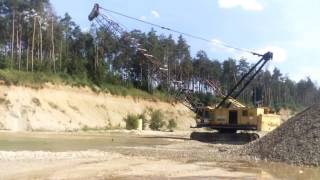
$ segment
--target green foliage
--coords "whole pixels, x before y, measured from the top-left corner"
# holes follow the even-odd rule
[[[126,123],[126,129],[131,130],[137,129],[138,128],[140,116],[138,115],[129,114],[124,120]]]
[[[108,83],[104,83],[101,85],[101,89],[105,90],[104,91],[113,95],[124,96],[130,96],[134,98],[139,98],[157,101],[158,100],[163,101],[170,102],[174,101],[174,97],[171,97],[166,94],[166,93],[160,91],[156,91],[152,94],[151,94],[147,92],[136,88],[130,87],[128,87],[124,85],[116,85]]]
[[[168,65],[168,74],[177,81],[181,81],[189,85],[189,89],[198,92],[197,97],[206,105],[211,105],[217,103],[221,97],[215,97],[207,93],[210,89],[207,84],[202,83],[206,80],[216,81],[222,92],[226,94],[245,73],[249,71],[251,64],[244,59],[239,61],[231,58],[224,61],[212,59],[201,49],[195,56],[191,58],[190,47],[186,40],[183,36],[179,36],[176,42],[172,36],[158,35],[154,29],[147,33],[137,30],[124,34],[119,38],[115,38],[113,33],[102,27],[96,29],[93,25],[89,32],[82,32],[79,26],[73,20],[69,14],[59,17],[53,13],[50,1],[46,0],[40,1],[13,1],[5,0],[0,3],[0,50],[0,79],[5,81],[9,85],[23,85],[38,88],[44,83],[49,82],[56,84],[65,84],[78,87],[87,86],[96,92],[104,91],[115,95],[171,102],[175,99],[164,92],[168,87],[167,82],[156,79],[156,83],[150,79],[150,67],[144,63],[145,58],[128,45],[128,36],[133,37],[141,44],[141,48],[145,49],[163,64]],[[279,109],[283,107],[298,109],[320,101],[320,89],[308,78],[295,83],[276,68],[273,72],[263,71],[256,78],[239,97],[239,101],[252,105],[252,89],[259,87],[263,89],[264,105]],[[55,28],[40,28],[38,22],[34,30],[33,25],[33,19],[26,16],[32,8],[44,22],[43,23]],[[22,32],[16,43],[15,48],[11,49],[12,32]],[[55,46],[54,56],[52,56],[52,38]],[[22,44],[21,49],[17,48],[16,44]],[[161,85],[156,91],[155,84]],[[11,29],[15,21],[15,30]],[[35,35],[33,40],[33,31]],[[39,37],[42,32],[42,38]]]
[[[163,114],[160,110],[155,110],[157,111],[153,111],[151,114],[151,118],[149,128],[150,126],[150,129],[158,131],[165,125],[164,119],[164,115]]]
[[[81,79],[77,77],[73,77],[67,74],[57,74],[41,72],[33,72],[35,73],[12,70],[4,69],[6,70],[0,70],[0,80],[2,80],[8,85],[20,85],[34,87],[42,87],[40,86],[46,83],[61,84],[71,85],[80,87],[81,86],[92,86],[92,82],[91,84],[87,79]]]
[[[177,124],[175,120],[174,119],[170,119],[168,123],[167,128],[171,131],[173,131],[177,126]]]
[[[0,68],[3,69],[11,67],[10,66],[10,62],[12,61],[11,58],[5,57],[1,57],[0,60]]]
[[[82,131],[86,131],[84,132],[89,131],[90,128],[86,125],[82,127]]]
[[[196,95],[201,102],[205,105],[208,106],[213,105],[219,102],[222,99],[216,98],[218,97],[211,95],[213,94],[207,93],[196,93]]]
[[[102,127],[90,127],[87,125],[83,125],[85,126],[82,126],[81,130],[85,132],[90,131],[105,131],[110,130],[121,129],[118,127],[112,127],[109,125]]]

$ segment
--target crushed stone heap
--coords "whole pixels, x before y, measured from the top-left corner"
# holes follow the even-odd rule
[[[251,143],[245,146],[241,150],[241,155],[248,155],[257,157],[261,159],[265,159],[278,162],[284,162],[292,164],[303,165],[320,166],[320,104],[315,104],[290,119],[272,132],[258,140]]]

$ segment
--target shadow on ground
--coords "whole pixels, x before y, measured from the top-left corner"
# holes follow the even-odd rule
[[[241,145],[246,144],[260,137],[257,134],[253,133],[233,133],[235,134],[229,133],[228,133],[208,132],[195,132],[191,133],[190,138],[186,137],[165,136],[150,136],[144,137],[142,138],[153,139],[166,139],[179,140],[188,141],[193,140],[203,142],[205,143],[218,144]]]
[[[190,137],[190,139],[195,140],[202,142],[216,144],[224,144],[237,145],[241,145],[246,144],[257,139],[259,137],[257,134],[253,133],[228,133],[208,132],[193,132]]]
[[[166,136],[157,136],[155,137],[150,136],[146,137],[142,137],[142,138],[151,139],[167,139],[178,140],[182,140],[186,141],[191,140],[190,138],[180,137]]]

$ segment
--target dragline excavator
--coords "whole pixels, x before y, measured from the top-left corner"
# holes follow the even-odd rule
[[[100,4],[95,4],[88,18],[91,21],[95,21],[100,27],[107,28],[116,38],[124,37],[127,44],[134,49],[135,52],[141,54],[144,60],[141,62],[147,64],[150,77],[147,78],[157,81],[168,82],[168,86],[172,88],[175,93],[175,97],[191,110],[196,113],[196,120],[197,126],[193,128],[201,128],[206,127],[224,133],[235,133],[239,130],[266,131],[271,131],[280,125],[280,116],[274,113],[270,108],[264,107],[248,107],[236,100],[239,96],[249,85],[268,62],[272,60],[273,56],[273,52],[268,52],[264,54],[249,52],[254,55],[260,57],[260,59],[233,87],[228,94],[224,95],[216,83],[208,80],[203,80],[202,83],[206,83],[208,85],[214,90],[215,94],[221,98],[221,102],[214,106],[205,106],[195,95],[194,91],[188,87],[188,83],[176,79],[168,76],[168,65],[162,63],[139,44],[137,40],[129,35],[120,24],[113,20],[104,13],[109,12],[135,20],[142,21],[138,19],[116,12],[104,8],[98,5]],[[157,25],[160,28],[167,30],[171,30],[171,29]],[[154,24],[146,22],[151,25],[155,25]]]

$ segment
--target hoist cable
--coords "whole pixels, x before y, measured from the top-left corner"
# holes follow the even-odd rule
[[[235,50],[249,53],[255,55],[260,56],[264,56],[260,54],[247,49],[236,47],[226,43],[219,41],[210,40],[199,36],[177,30],[163,26],[153,23],[143,20],[130,16],[125,14],[108,9],[101,7],[98,8],[101,9],[107,12],[115,14],[132,20],[138,21],[145,24],[165,30],[169,31],[189,37],[207,42],[214,44],[217,46],[221,46],[227,48]]]

